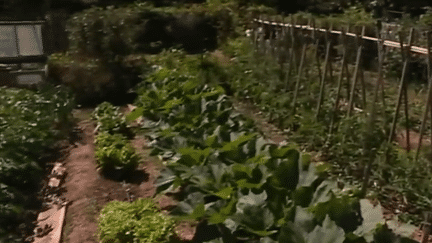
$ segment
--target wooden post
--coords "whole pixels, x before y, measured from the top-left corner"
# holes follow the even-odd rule
[[[427,33],[427,38],[428,56],[427,60],[428,78],[428,82],[429,86],[428,87],[428,91],[424,113],[421,125],[419,139],[419,144],[416,153],[415,157],[415,161],[419,160],[418,159],[422,144],[424,130],[425,130],[429,110],[431,106],[430,102],[432,97],[432,87],[431,66],[431,60],[432,62],[430,47],[431,49],[431,33],[429,30]],[[432,122],[432,117],[431,119]],[[432,112],[431,115],[432,116]]]
[[[421,225],[422,230],[423,228],[423,233],[421,243],[425,243],[429,242],[429,236],[431,232],[432,214],[431,212],[425,212],[424,215],[424,220]]]
[[[321,109],[323,100],[324,100],[325,79],[325,78],[327,75],[328,66],[330,57],[331,39],[330,41],[328,37],[329,33],[329,29],[327,29],[326,34],[326,53],[324,62],[323,71],[320,84],[320,91],[317,108],[316,115],[316,119],[318,119]]]
[[[405,54],[405,49],[403,45],[403,40],[402,36],[400,37],[401,41],[401,51],[403,56],[404,62],[401,80],[399,86],[399,91],[397,103],[390,132],[388,140],[389,143],[391,143],[393,139],[397,123],[398,116],[400,108],[402,101],[402,96],[405,94],[406,97],[406,82],[405,82],[409,59],[409,53]],[[411,47],[413,34],[413,30],[415,29],[411,28],[409,38],[408,45],[406,50],[409,52]],[[409,130],[407,130],[407,142],[409,142],[409,134]],[[409,143],[408,144],[408,149],[409,147]]]
[[[366,86],[364,76],[364,71],[363,67],[360,67],[360,78],[362,89],[362,105],[363,105],[362,109],[366,109],[367,107],[367,101]]]
[[[338,81],[337,91],[336,96],[336,100],[334,106],[333,113],[331,118],[329,134],[331,135],[333,131],[334,121],[336,117],[336,113],[338,112],[339,106],[340,97],[342,85],[342,83],[344,76],[344,72],[346,64],[347,52],[347,42],[346,33],[342,28],[342,34],[343,48],[342,65],[341,70]]]
[[[295,62],[295,44],[296,40],[295,35],[295,24],[291,15],[291,23],[290,30],[291,44],[290,53],[288,63],[288,65],[285,78],[285,91],[288,91],[289,81],[292,67],[296,65]]]
[[[301,57],[299,69],[296,82],[294,96],[292,104],[292,114],[294,115],[296,112],[296,103],[299,90],[299,88],[302,77],[304,61],[306,53],[306,49],[307,45],[305,38],[301,35],[301,40],[303,43]]]
[[[318,53],[320,41],[319,36],[317,37],[315,22],[313,19],[313,31],[312,36],[313,34],[313,38],[315,41],[315,62],[317,67],[318,75],[318,81],[320,81],[322,76],[321,69],[321,64],[320,59]]]
[[[350,95],[348,107],[348,112],[347,116],[350,117],[352,112],[353,106],[353,102],[355,94],[355,89],[357,82],[361,59],[362,55],[363,43],[363,37],[365,33],[365,26],[362,27],[361,37],[360,38],[357,34],[357,43],[359,43],[357,49],[357,54],[355,67],[353,76],[353,80],[352,82]]]
[[[377,85],[375,86],[374,95],[372,102],[372,106],[371,111],[369,118],[365,135],[364,147],[365,159],[364,174],[363,183],[361,191],[361,196],[364,197],[366,193],[368,187],[370,174],[372,166],[372,164],[375,159],[375,154],[371,145],[370,141],[375,139],[373,133],[375,124],[376,114],[376,105],[378,97],[380,86],[383,81],[383,41],[380,33],[381,29],[380,26],[380,22],[378,22],[377,34],[378,40],[377,42],[378,46],[378,76]]]

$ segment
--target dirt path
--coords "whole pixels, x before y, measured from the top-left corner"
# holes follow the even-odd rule
[[[98,242],[96,237],[97,227],[97,216],[101,208],[108,202],[114,200],[125,201],[136,198],[143,197],[152,197],[155,191],[153,182],[159,172],[156,166],[150,160],[146,160],[135,174],[131,176],[129,180],[124,183],[106,179],[100,176],[96,169],[96,162],[94,156],[94,133],[95,125],[93,121],[85,120],[78,123],[78,127],[81,132],[80,139],[71,150],[68,158],[64,161],[67,172],[66,180],[64,185],[66,190],[64,197],[69,202],[63,236],[64,242],[77,243],[89,243]],[[137,138],[133,140],[133,144],[138,148],[144,147],[144,138]]]
[[[235,109],[240,113],[249,118],[253,120],[258,128],[263,134],[265,138],[271,140],[276,143],[280,143],[286,140],[287,138],[280,129],[273,124],[269,123],[261,111],[254,105],[249,102],[245,101],[241,101],[233,99],[233,104]]]
[[[137,135],[131,142],[142,157],[142,163],[136,171],[125,181],[115,181],[101,177],[96,168],[96,161],[94,155],[94,135],[95,123],[88,118],[89,110],[78,111],[78,116],[81,121],[77,125],[79,132],[79,138],[70,150],[69,154],[64,163],[67,173],[64,184],[65,192],[63,196],[69,203],[62,237],[63,242],[72,243],[97,243],[97,219],[99,212],[105,204],[112,200],[125,201],[132,201],[138,198],[145,198],[154,197],[155,193],[154,182],[158,175],[163,165],[154,158],[149,156],[150,149],[146,146],[146,141],[142,135]],[[194,237],[195,229],[189,224],[180,223],[176,230],[179,242],[188,242]],[[171,208],[175,203],[172,199],[162,196],[158,196],[154,199],[164,211]]]

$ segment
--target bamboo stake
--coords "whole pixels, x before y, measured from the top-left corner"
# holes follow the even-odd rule
[[[402,75],[399,87],[399,91],[396,109],[395,112],[393,119],[392,126],[390,132],[389,139],[388,137],[388,142],[391,143],[393,139],[396,127],[397,121],[398,116],[402,100],[402,96],[406,87],[405,82],[408,65],[408,56],[404,57],[404,50],[406,49],[402,49],[402,54],[404,58],[404,63],[402,73]],[[410,33],[408,44],[408,52],[412,42],[413,32],[413,28],[411,28]],[[409,131],[407,134],[407,141],[409,141]],[[402,38],[401,36],[401,44],[403,48]]]
[[[408,153],[411,149],[410,136],[410,128],[409,113],[408,96],[407,85],[405,81],[404,88],[404,94],[405,110],[406,128],[406,135],[407,149]],[[409,50],[411,45],[410,43],[409,46],[407,48],[408,52],[407,50],[406,56],[405,58],[409,60],[409,56],[410,54]],[[413,36],[410,36],[413,40],[414,41],[414,28],[412,34]],[[401,42],[402,44],[403,46],[403,42]],[[384,93],[384,88],[383,91]]]
[[[293,116],[296,112],[296,103],[299,90],[300,83],[302,78],[303,68],[307,45],[305,41],[303,44],[302,50],[300,63],[298,77],[297,75],[297,80],[295,88],[294,96],[292,105],[293,109]],[[304,41],[304,38],[303,40]]]
[[[316,119],[318,119],[321,109],[324,96],[325,78],[327,75],[328,66],[330,53],[331,44],[331,40],[329,40],[328,35],[329,31],[327,32],[326,33],[326,54],[324,63],[323,72],[321,79],[320,86],[320,92],[319,97],[316,114]]]
[[[360,78],[362,89],[362,99],[363,109],[366,109],[367,105],[367,99],[366,90],[366,86],[364,76],[364,71],[363,67],[360,67]]]
[[[348,107],[348,112],[347,116],[350,117],[352,112],[353,107],[353,103],[355,92],[355,88],[357,83],[359,68],[361,60],[362,55],[363,45],[362,37],[364,36],[365,32],[365,26],[363,26],[361,34],[361,36],[360,38],[357,34],[357,38],[359,45],[357,51],[356,63],[354,72],[353,76],[353,80],[352,82],[350,95]]]
[[[336,117],[336,113],[338,112],[339,107],[340,95],[342,86],[342,82],[344,77],[344,70],[346,65],[347,51],[347,42],[345,33],[342,29],[343,50],[342,62],[342,66],[338,81],[338,85],[337,89],[336,100],[334,106],[332,117],[331,116],[330,129],[329,134],[331,135],[333,131],[334,121]]]
[[[315,20],[313,18],[313,26],[314,28],[312,34],[313,38],[315,41],[314,49],[315,51],[315,55],[314,53],[315,58],[315,62],[317,66],[318,74],[318,80],[320,80],[322,75],[321,70],[321,64],[320,59],[318,54],[319,46],[320,42],[319,37],[318,38],[315,30],[316,28],[315,24]]]
[[[427,33],[428,57],[427,60],[428,78],[428,82],[429,86],[428,87],[428,91],[424,113],[421,125],[420,133],[419,138],[419,144],[416,153],[415,157],[415,161],[417,161],[419,156],[422,144],[423,136],[428,116],[428,113],[431,106],[430,102],[432,97],[432,87],[431,66],[431,60],[432,60],[430,48],[431,48],[431,33],[429,30]],[[432,112],[431,115],[432,117]]]
[[[295,34],[295,28],[292,26],[296,24],[294,24],[292,16],[291,17],[292,27],[290,28],[291,44],[290,53],[289,57],[287,70],[285,78],[285,91],[288,91],[289,80],[290,78],[292,67],[296,65],[295,62],[295,41],[296,43]]]
[[[374,94],[370,116],[369,117],[367,130],[365,136],[364,146],[364,150],[366,161],[364,169],[364,176],[361,194],[363,197],[366,195],[366,191],[369,183],[369,180],[372,164],[375,159],[375,155],[373,152],[370,141],[374,139],[373,134],[375,124],[376,112],[376,105],[378,97],[379,89],[380,85],[383,80],[383,54],[382,56],[383,48],[383,41],[380,34],[380,22],[378,22],[377,34],[379,42],[377,42],[378,46],[378,59],[379,63],[378,70],[378,77],[377,84],[375,87]]]

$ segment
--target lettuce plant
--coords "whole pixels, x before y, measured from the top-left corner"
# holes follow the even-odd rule
[[[110,134],[106,132],[100,132],[96,137],[95,141],[96,145],[95,154],[99,166],[103,172],[121,171],[122,173],[126,173],[131,172],[137,168],[140,158],[135,149],[126,139],[123,135],[119,134]]]
[[[125,135],[129,135],[129,132],[125,117],[120,113],[119,108],[114,106],[108,102],[103,102],[97,106],[92,115],[95,120],[97,121],[98,131],[102,132],[117,133],[121,133]]]
[[[98,221],[98,235],[100,242],[105,243],[111,242],[126,243],[132,242],[141,243],[148,243],[167,242],[167,241],[171,235],[174,224],[174,222],[169,216],[157,211],[155,204],[149,199],[145,198],[141,198],[131,203],[116,201],[109,202],[101,211]]]

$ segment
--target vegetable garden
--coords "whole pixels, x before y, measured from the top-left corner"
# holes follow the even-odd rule
[[[410,240],[389,232],[410,234],[410,226],[398,227],[394,220],[385,223],[379,208],[374,208],[368,200],[360,198],[358,187],[349,184],[341,185],[328,179],[329,166],[324,163],[312,163],[309,155],[299,152],[297,147],[277,145],[266,140],[257,131],[252,121],[235,112],[231,103],[220,84],[235,80],[213,63],[196,57],[188,57],[174,51],[156,61],[162,67],[145,79],[138,91],[137,108],[128,118],[133,119],[141,115],[147,118],[144,127],[150,131],[149,137],[154,148],[153,153],[162,157],[166,162],[166,166],[156,183],[159,192],[176,192],[180,194],[181,201],[172,214],[203,221],[211,225],[217,225],[218,233],[216,239],[208,239],[209,242],[381,242],[378,238],[383,237],[387,240]]]
[[[126,180],[144,161],[130,141],[137,133],[144,134],[151,147],[151,155],[160,158],[164,166],[154,184],[158,195],[168,195],[178,202],[168,215],[157,209],[154,198],[141,198],[128,202],[110,201],[98,213],[97,239],[101,242],[175,242],[173,229],[178,221],[198,222],[196,235],[201,235],[199,242],[284,242],[306,243],[415,242],[411,236],[417,228],[421,213],[429,210],[431,205],[430,166],[424,151],[417,160],[413,152],[407,153],[388,140],[393,113],[403,90],[388,82],[376,89],[372,72],[353,71],[362,75],[361,86],[349,84],[352,68],[344,62],[348,45],[345,38],[342,46],[343,56],[338,67],[333,67],[328,44],[320,57],[318,40],[292,31],[277,33],[278,38],[263,39],[240,37],[227,40],[220,49],[229,60],[224,66],[211,54],[190,55],[173,47],[156,55],[144,55],[146,64],[133,69],[142,71],[141,81],[136,87],[135,109],[125,117],[118,108],[106,101],[98,105],[90,117],[97,125],[94,141],[94,163],[101,175],[118,182]],[[55,149],[55,142],[63,138],[68,131],[74,104],[69,92],[59,87],[47,87],[40,91],[0,89],[0,235],[0,241],[18,241],[32,230],[23,224],[39,206],[33,203],[44,174],[43,154]],[[89,16],[106,29],[108,25],[99,15],[124,11],[129,18],[139,19],[139,11],[152,12],[152,6],[134,4],[136,12],[130,13],[132,7],[100,9],[96,8],[74,17],[80,20],[76,27],[70,21],[72,33],[82,33],[70,39],[81,52],[91,47],[101,48],[94,55],[112,61],[136,51],[130,37],[125,53],[110,50],[114,30],[92,33],[97,25],[86,28]],[[279,144],[272,141],[262,132],[253,119],[240,113],[233,105],[237,100],[257,106],[269,121],[276,125],[287,139]],[[416,115],[396,124],[402,128],[419,126],[423,106],[411,104]],[[68,54],[52,60],[58,66],[70,62]],[[394,209],[391,220],[383,215],[383,208]],[[343,97],[349,102],[348,115],[341,109]],[[382,103],[372,106],[365,101],[371,97]],[[230,26],[223,26],[222,19],[219,28],[237,29],[229,18]],[[130,124],[140,118],[139,127],[132,129]],[[119,14],[113,21],[125,26]],[[79,51],[74,50],[74,58],[79,58]],[[217,12],[223,15],[225,4]],[[377,80],[383,81],[382,69]],[[333,75],[338,75],[338,82],[333,82]]]

